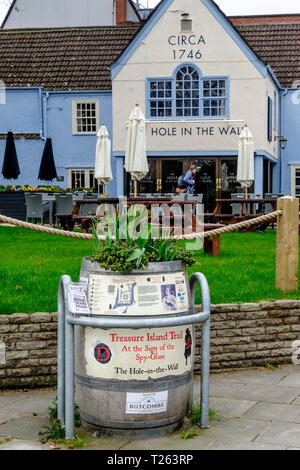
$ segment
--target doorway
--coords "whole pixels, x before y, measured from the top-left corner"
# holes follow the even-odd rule
[[[187,172],[191,165],[195,165],[197,169],[197,173],[195,179],[195,194],[203,194],[203,201],[205,208],[205,212],[211,212],[215,209],[216,198],[231,198],[232,193],[241,192],[240,184],[237,181],[237,157],[226,157],[222,158],[212,157],[203,158],[171,157],[156,157],[148,159],[149,169],[149,173],[144,179],[139,182],[138,191],[141,194],[160,194],[175,193],[177,185],[178,179],[181,175]],[[127,196],[132,192],[132,183],[130,179],[130,175],[126,174],[125,181],[125,186],[127,189]]]
[[[231,194],[236,193],[241,191],[241,187],[237,180],[237,158],[230,157],[226,158],[211,158],[191,159],[190,164],[196,165],[197,171],[195,189],[196,194],[203,194],[203,203],[205,208],[205,212],[212,212],[215,207],[217,198],[227,199],[231,198]]]

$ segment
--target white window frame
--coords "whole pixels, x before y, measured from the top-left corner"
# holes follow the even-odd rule
[[[96,135],[99,128],[99,100],[73,100],[72,103],[72,131],[73,135]],[[78,123],[77,108],[78,104],[94,104],[96,105],[95,109],[96,113],[95,120],[96,118],[96,130],[94,131],[78,131]]]
[[[300,164],[294,164],[292,165],[291,166],[291,194],[294,198],[295,197],[300,197],[300,185],[299,188],[299,192],[298,196],[296,194],[296,170],[299,170],[300,172]]]
[[[71,188],[72,188],[72,176],[72,172],[84,172],[85,185],[82,187],[89,188],[90,188],[90,175],[92,172],[93,174],[95,170],[92,168],[68,168],[68,187]],[[75,188],[73,188],[73,189],[77,189]]]

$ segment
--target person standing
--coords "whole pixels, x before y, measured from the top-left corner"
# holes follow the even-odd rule
[[[195,165],[191,165],[190,169],[188,170],[183,179],[183,181],[186,185],[187,189],[187,194],[193,194],[195,189],[195,176],[197,172],[197,169]]]

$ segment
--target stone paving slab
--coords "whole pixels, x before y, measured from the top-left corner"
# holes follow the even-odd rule
[[[229,437],[238,441],[239,442],[245,441],[249,441],[249,442],[253,440],[266,429],[269,425],[268,421],[257,420],[244,418],[239,418],[223,417],[218,414],[211,420],[209,429],[202,430],[202,432],[207,438],[214,437],[214,438],[221,437]]]
[[[287,369],[272,370],[262,369],[253,370],[241,371],[237,373],[233,372],[225,374],[222,378],[222,382],[227,383],[234,383],[236,382],[246,384],[274,385],[282,384],[280,382],[287,377],[288,373]]]
[[[0,426],[0,440],[2,440],[1,437],[12,437],[26,440],[26,439],[30,438],[36,440],[40,440],[39,432],[43,426],[49,426],[49,419],[45,416],[41,416],[25,415],[10,420]]]
[[[274,444],[285,445],[289,447],[295,447],[299,446],[300,440],[300,424],[294,424],[278,422],[273,422],[255,441],[268,444]]]
[[[284,404],[260,402],[256,404],[250,409],[246,412],[244,416],[248,418],[260,419],[264,420],[277,421],[288,423],[293,423],[300,424],[300,405],[288,404]]]
[[[210,383],[210,396],[214,397],[227,398],[231,397],[235,394],[234,393],[239,391],[246,387],[246,384],[242,383],[234,382],[227,382],[223,380],[222,381]],[[198,387],[196,393],[198,392],[199,388],[198,390]]]
[[[195,450],[202,450],[206,449],[208,445],[214,441],[214,437],[206,435],[206,430],[201,430],[200,428],[194,427],[195,431],[199,435],[191,439],[182,439],[181,432],[176,432],[169,436],[167,436],[157,439],[140,440],[132,441],[124,446],[121,450],[172,450],[176,451]]]
[[[246,442],[248,441],[241,442],[237,442],[229,439],[223,438],[217,438],[213,443],[208,446],[205,450],[252,450],[250,451],[259,450],[266,450],[270,451],[275,450],[286,450],[286,447],[284,446],[268,444],[264,444],[257,442]]]
[[[251,383],[246,385],[241,389],[232,394],[231,396],[236,399],[245,400],[249,400],[269,402],[280,403],[290,403],[298,396],[299,392],[299,388],[292,388],[276,386],[268,386],[256,384]]]
[[[50,450],[52,445],[48,444],[43,444],[40,442],[34,442],[31,440],[21,440],[13,439],[5,443],[0,446],[0,450],[39,450],[37,451],[46,450]]]
[[[294,405],[300,405],[300,396],[298,397],[297,398],[297,399],[292,402]]]
[[[48,407],[53,406],[52,403],[57,393],[56,390],[40,390],[34,391],[30,390],[31,391],[21,392],[12,396],[10,401],[9,396],[0,393],[0,422],[9,419],[15,418],[24,415],[33,415],[33,413],[44,416],[48,416]]]
[[[212,397],[210,400],[210,408],[217,411],[221,410],[222,416],[229,417],[240,417],[244,415],[247,411],[251,409],[255,406],[257,402],[253,401],[241,400],[237,400],[224,398],[220,398]]]
[[[294,387],[298,389],[300,393],[300,371],[296,374],[291,374],[289,375],[280,382],[280,386]]]
[[[298,379],[300,368],[292,365],[280,367],[274,370],[261,369],[211,375],[210,392],[210,408],[216,410],[217,414],[210,420],[210,429],[201,429],[197,426],[192,426],[197,435],[192,439],[182,439],[182,430],[167,436],[154,439],[133,440],[127,439],[113,439],[94,435],[81,428],[75,432],[88,441],[88,445],[80,450],[113,450],[117,451],[128,450],[219,450],[223,449],[232,450],[300,450],[300,389]],[[57,393],[56,389],[44,389],[42,390],[0,392],[0,450],[11,450],[30,449],[35,450],[52,449],[51,444],[41,444],[39,433],[44,425],[49,426],[47,407],[52,406],[52,402]],[[200,378],[194,380],[194,402],[199,401],[200,387]]]

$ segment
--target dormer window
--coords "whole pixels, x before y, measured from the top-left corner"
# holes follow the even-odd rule
[[[192,30],[192,19],[190,18],[188,13],[183,13],[181,16],[181,32],[191,32]]]

